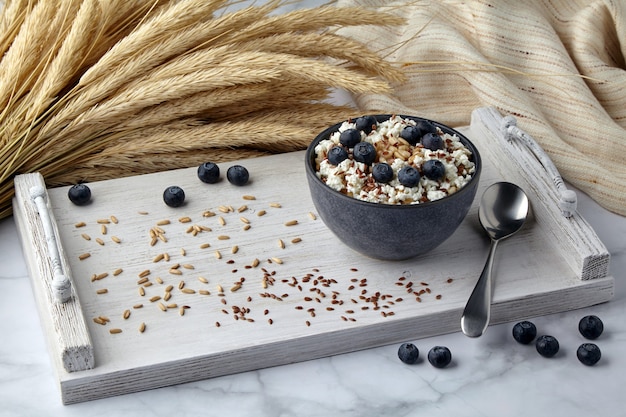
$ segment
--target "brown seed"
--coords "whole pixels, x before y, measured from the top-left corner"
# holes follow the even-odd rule
[[[234,245],[231,249],[231,253],[234,254],[236,254],[238,252],[239,248],[237,245]]]
[[[140,285],[145,283],[149,281],[150,280],[146,277],[139,279],[137,282],[138,285]]]
[[[220,225],[225,226],[226,224],[226,223],[225,219],[221,216],[218,217],[218,223],[219,221]]]
[[[207,279],[201,276],[197,278],[199,279],[198,280],[203,283],[205,283],[205,284],[209,282]]]
[[[188,288],[184,288],[180,290],[182,291],[181,292],[185,293],[186,294],[195,294],[196,292],[195,290]]]
[[[81,237],[84,239],[88,241],[92,240],[91,239],[91,238],[88,234],[84,233],[83,234],[82,232]]]
[[[106,321],[102,320],[100,317],[96,317],[94,319],[93,317],[93,321],[97,324],[104,325],[106,325]]]
[[[139,332],[142,333],[146,330],[146,324],[142,322],[139,327]]]
[[[243,230],[246,231],[250,229],[251,227],[251,225],[249,224],[247,224],[243,226]]]
[[[301,238],[297,237],[293,239],[292,238],[291,243],[295,244],[301,242],[302,240]]]
[[[87,226],[85,222],[79,222],[74,225],[76,227],[74,228],[79,228]]]
[[[308,215],[311,220],[316,220],[316,218],[317,218],[315,214],[311,212],[309,212]]]
[[[284,225],[287,226],[293,226],[298,224],[298,221],[296,220],[292,220],[285,222]]]
[[[306,320],[308,321],[305,322],[307,326],[308,328],[311,324],[310,321]]]
[[[101,224],[109,224],[112,222],[108,219],[100,219],[96,221],[98,222],[96,223]]]
[[[159,296],[157,295],[152,297],[148,300],[151,302],[155,302],[159,300],[161,300],[161,296]]]
[[[84,253],[78,256],[79,260],[84,260],[90,257],[91,256],[90,253]]]
[[[164,219],[163,220],[159,220],[156,224],[158,225],[156,226],[169,225],[171,223],[170,220]]]
[[[95,292],[98,294],[104,294],[108,293],[108,289],[104,288],[103,289],[99,289]]]
[[[255,196],[251,195],[244,195],[243,198],[245,200],[256,200]]]
[[[139,287],[138,290],[140,296],[145,296],[145,291],[144,287]]]
[[[121,243],[121,239],[119,237],[115,236],[111,236],[111,239],[113,242],[118,244]]]
[[[211,246],[210,245],[209,243],[205,243],[201,245],[200,246],[201,249],[205,249]]]
[[[158,305],[159,309],[163,311],[163,312],[167,311],[167,307],[162,303],[160,302],[156,305]]]
[[[142,272],[138,274],[138,277],[142,278],[143,277],[148,277],[146,276],[150,275],[150,270],[146,270],[142,271]]]
[[[107,229],[106,225],[102,224],[104,225],[101,225],[101,233],[102,235],[106,235],[108,230]]]
[[[123,316],[124,319],[128,319],[130,317],[131,313],[131,311],[127,309],[127,310],[124,311]]]
[[[122,329],[117,328],[113,328],[109,330],[109,333],[112,334],[117,334],[122,333]]]
[[[228,240],[231,238],[227,235],[220,235],[216,238],[219,240]]]
[[[133,309],[138,309],[143,308],[143,304],[135,304],[133,307]]]
[[[177,220],[181,223],[187,223],[191,222],[191,218],[187,216],[183,217],[182,217]]]
[[[266,211],[264,210],[260,210],[256,213],[258,214],[256,215],[260,217],[265,215],[266,213]]]
[[[216,321],[215,324],[216,327],[220,327],[221,326],[220,322]]]
[[[276,257],[272,257],[271,260],[276,263],[279,264],[283,264],[283,263],[282,259]]]
[[[230,292],[235,292],[239,290],[242,286],[241,283],[236,283],[230,288]]]
[[[285,248],[285,244],[283,240],[282,239],[278,239],[278,244],[279,248],[283,249]]]
[[[95,240],[99,245],[104,246],[105,244],[105,243],[102,239],[98,238],[95,239]]]

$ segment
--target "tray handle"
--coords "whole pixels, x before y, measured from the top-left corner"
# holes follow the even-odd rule
[[[71,299],[71,282],[68,277],[64,272],[62,264],[58,245],[48,206],[46,202],[46,193],[44,188],[40,186],[33,186],[30,190],[30,196],[32,201],[36,208],[42,222],[48,251],[48,255],[53,271],[53,279],[51,285],[53,291],[53,295],[57,303],[65,303]]]
[[[510,142],[514,140],[518,140],[525,144],[531,151],[546,171],[560,196],[558,204],[563,216],[569,218],[576,212],[577,206],[577,196],[575,192],[567,188],[555,165],[538,143],[529,135],[521,129],[517,127],[515,117],[508,115],[503,118],[501,124],[501,131],[505,139]]]

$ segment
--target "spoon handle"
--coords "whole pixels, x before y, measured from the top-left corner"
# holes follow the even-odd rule
[[[489,324],[492,295],[492,270],[494,257],[498,241],[492,239],[488,256],[485,265],[473,291],[469,298],[461,318],[461,328],[464,334],[470,337],[478,337],[482,335]]]

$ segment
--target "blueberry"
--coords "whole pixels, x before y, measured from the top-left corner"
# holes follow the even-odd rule
[[[428,121],[424,120],[421,120],[416,122],[416,126],[415,126],[419,132],[419,136],[421,137],[428,133],[437,133],[437,129],[436,129],[435,125]]]
[[[340,146],[333,146],[328,152],[327,157],[329,162],[334,165],[338,165],[342,162],[348,158],[348,154],[344,147]]]
[[[589,315],[582,318],[579,323],[579,330],[582,335],[586,338],[592,340],[598,338],[602,333],[604,328],[603,323],[600,318],[594,315]]]
[[[81,206],[88,204],[91,198],[91,190],[87,185],[83,184],[76,184],[71,187],[68,191],[68,197],[73,204]]]
[[[376,157],[376,149],[371,143],[367,142],[359,142],[354,146],[353,151],[353,157],[355,161],[363,163],[367,165],[371,165],[375,161]]]
[[[166,188],[163,194],[163,199],[166,205],[173,207],[179,207],[184,204],[185,198],[185,194],[182,188],[175,186],[171,186]]]
[[[596,364],[601,358],[601,350],[596,344],[592,343],[583,343],[578,347],[577,352],[577,357],[581,363],[588,366],[592,366]]]
[[[237,186],[242,186],[248,183],[249,178],[249,174],[248,170],[244,167],[240,165],[234,165],[229,167],[227,171],[227,178],[230,183]]]
[[[218,165],[214,163],[210,162],[206,162],[198,166],[197,173],[198,177],[202,182],[207,183],[213,184],[219,181],[220,174],[220,170]]]
[[[394,174],[393,169],[389,164],[385,163],[379,163],[374,165],[372,169],[372,174],[375,180],[380,183],[386,183],[390,182],[393,178]]]
[[[420,177],[418,170],[411,166],[404,166],[398,173],[398,179],[400,183],[406,187],[414,187],[418,185]]]
[[[424,162],[422,166],[422,170],[424,175],[431,180],[438,181],[444,178],[446,171],[445,165],[441,161],[437,159],[432,159]]]
[[[536,339],[536,349],[539,354],[544,357],[548,358],[552,357],[558,353],[559,349],[559,343],[557,339],[552,336],[547,335],[543,335]]]
[[[339,140],[341,144],[349,148],[351,148],[361,141],[361,135],[359,131],[355,129],[347,129],[340,133]]]
[[[403,343],[398,350],[398,356],[401,361],[407,364],[415,364],[418,360],[419,354],[419,350],[414,344],[410,343]]]
[[[428,356],[428,360],[434,367],[439,368],[443,368],[450,364],[452,358],[450,350],[446,347],[442,346],[435,346],[429,351]]]
[[[422,137],[421,142],[424,147],[432,151],[440,150],[444,148],[444,143],[442,137],[435,133],[427,133]]]
[[[377,123],[376,119],[372,116],[363,116],[356,119],[355,122],[356,129],[362,131],[367,135],[373,131],[371,130],[375,130]]]
[[[514,325],[512,332],[514,339],[518,342],[522,344],[529,344],[536,337],[537,331],[536,326],[531,322],[527,321],[523,321]]]
[[[404,127],[400,134],[400,137],[407,141],[408,143],[412,145],[416,145],[419,141],[422,135],[419,129],[415,126],[410,125],[405,127]]]

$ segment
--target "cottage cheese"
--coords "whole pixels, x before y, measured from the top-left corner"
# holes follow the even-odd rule
[[[340,144],[339,139],[340,133],[347,129],[355,128],[355,123],[346,120],[327,140],[321,141],[315,148],[316,155],[317,175],[328,186],[347,195],[364,201],[391,204],[417,204],[440,199],[456,192],[470,181],[476,169],[471,159],[471,151],[463,145],[457,135],[450,135],[438,129],[438,134],[444,139],[444,149],[435,151],[424,148],[421,144],[411,145],[399,136],[407,125],[416,125],[415,121],[397,116],[392,116],[389,120],[382,122],[368,135],[361,131],[361,140],[372,143],[378,151],[375,163],[386,162],[393,168],[394,178],[387,184],[377,183],[371,173],[371,167],[352,159],[352,150],[348,150],[349,158],[335,166],[328,161],[327,156],[329,149]],[[406,187],[398,181],[397,172],[408,164],[421,171],[421,164],[430,159],[438,159],[444,164],[446,172],[442,180],[434,181],[421,174],[419,184],[414,187]]]

